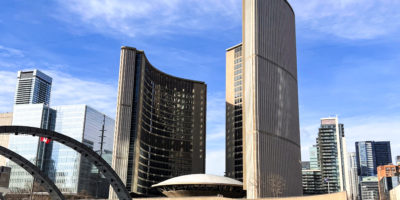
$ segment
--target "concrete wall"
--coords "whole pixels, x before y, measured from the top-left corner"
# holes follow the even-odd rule
[[[295,17],[293,11],[286,0],[243,0],[243,44],[244,78],[244,118],[243,122],[244,132],[244,188],[247,192],[247,198],[277,197],[300,196],[302,192],[301,162],[298,97]]]
[[[12,125],[12,123],[13,113],[9,112],[11,113],[0,113],[0,126],[3,126]],[[8,148],[9,142],[9,135],[0,135],[0,146],[2,146]],[[4,156],[0,156],[0,166],[5,166],[6,164],[6,159]]]
[[[398,186],[396,187],[390,191],[390,200],[400,200],[400,186]]]

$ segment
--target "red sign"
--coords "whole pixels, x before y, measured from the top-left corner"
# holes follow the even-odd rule
[[[50,143],[50,139],[43,137],[41,137],[40,140],[41,141],[47,144]]]

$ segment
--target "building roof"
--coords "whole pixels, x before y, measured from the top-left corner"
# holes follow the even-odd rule
[[[154,187],[164,186],[177,185],[200,185],[198,184],[207,185],[223,185],[238,186],[242,187],[243,183],[234,179],[226,177],[214,175],[200,174],[193,174],[189,175],[185,175],[177,177],[172,178],[154,185],[151,186]]]

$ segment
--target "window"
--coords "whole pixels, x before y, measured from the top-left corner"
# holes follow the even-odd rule
[[[236,81],[234,85],[236,86],[234,87],[241,85],[242,85],[242,81],[240,80],[238,81]]]
[[[242,75],[237,75],[239,76],[235,76],[234,80],[236,81],[242,79]]]
[[[241,62],[240,64],[236,64],[234,67],[235,71],[236,70],[242,67],[242,66]]]
[[[241,74],[242,73],[242,69],[238,69],[240,70],[237,70],[233,73],[236,75]]]

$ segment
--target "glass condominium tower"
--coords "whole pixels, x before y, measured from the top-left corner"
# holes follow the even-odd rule
[[[49,106],[52,81],[52,78],[38,70],[34,70],[30,71],[18,71],[18,78],[16,91],[15,98],[15,104],[32,104],[43,103]]]
[[[130,192],[151,196],[161,194],[156,190],[151,188],[151,186],[167,179],[181,175],[205,172],[205,147],[206,125],[206,84],[202,82],[189,80],[172,76],[162,72],[152,66],[146,57],[144,52],[131,47],[122,47],[121,50],[116,120],[112,165]],[[115,199],[116,197],[110,191],[110,198]]]
[[[331,117],[329,118],[322,118],[317,140],[317,144],[319,153],[319,162],[321,170],[322,178],[324,181],[323,187],[326,193],[330,193],[337,192],[347,191],[349,197],[351,193],[349,171],[348,165],[349,159],[347,153],[345,136],[344,131],[344,125],[339,123],[338,117]],[[329,181],[329,187],[327,186]]]

